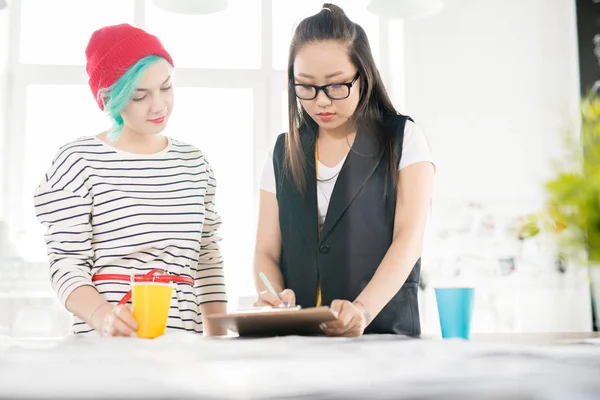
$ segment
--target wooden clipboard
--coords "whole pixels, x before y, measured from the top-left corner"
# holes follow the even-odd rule
[[[237,333],[241,336],[264,336],[307,335],[322,334],[319,324],[337,319],[337,313],[333,311],[328,307],[309,308],[303,309],[296,307],[293,308],[274,308],[242,310],[225,313],[207,315],[207,319],[215,322],[228,329]]]

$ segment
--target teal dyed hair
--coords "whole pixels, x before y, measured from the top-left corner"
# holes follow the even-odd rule
[[[99,95],[104,106],[104,110],[112,120],[113,124],[108,133],[108,140],[113,141],[118,140],[124,126],[124,122],[121,113],[131,99],[138,85],[142,75],[148,67],[161,59],[160,56],[152,55],[141,59],[124,73],[113,85],[108,88],[99,89]]]

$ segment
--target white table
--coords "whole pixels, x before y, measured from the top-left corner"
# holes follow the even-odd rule
[[[63,340],[22,340],[0,337],[0,398],[133,398],[290,399],[294,398],[361,399],[465,399],[558,399],[583,400],[600,398],[600,337],[592,338],[588,334],[563,335],[491,335],[475,337],[473,341],[405,338],[394,336],[367,336],[353,339],[316,337],[287,337],[260,339],[225,338],[204,338],[193,334],[173,333],[154,340],[69,337]]]

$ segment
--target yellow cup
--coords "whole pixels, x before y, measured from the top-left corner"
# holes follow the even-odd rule
[[[166,327],[170,306],[173,288],[172,284],[169,277],[165,275],[154,275],[152,276],[140,275],[132,277],[132,294],[133,316],[138,324],[137,336],[141,338],[155,338],[164,334]]]

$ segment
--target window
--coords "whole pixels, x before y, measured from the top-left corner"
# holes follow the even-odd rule
[[[281,124],[282,132],[287,132],[289,129],[289,123],[288,100],[288,93],[287,89],[282,91],[281,96],[281,107],[282,105],[281,114]],[[273,141],[275,140],[274,138]]]
[[[173,57],[176,67],[195,68],[256,69],[261,68],[261,13],[260,0],[238,0],[229,2],[228,7],[223,11],[215,14],[203,15],[181,15],[161,10],[148,2],[146,16],[147,30],[158,36]]]
[[[20,250],[30,260],[43,260],[46,256],[46,249],[42,239],[44,231],[41,225],[37,221],[34,214],[33,195],[35,189],[50,166],[53,158],[61,146],[82,136],[94,135],[101,132],[110,126],[109,119],[99,110],[87,85],[29,85],[27,89],[26,101],[25,150],[21,165],[15,169],[23,172],[22,200],[24,208],[22,216],[24,220],[24,231],[32,233],[19,240],[20,245],[27,247]]]
[[[20,62],[28,64],[79,65],[85,65],[85,48],[92,33],[97,29],[103,26],[124,23],[133,23],[133,0],[95,0],[91,1],[71,0],[27,0],[19,2],[21,7],[20,38]]]
[[[214,171],[217,182],[217,194],[216,201],[217,209],[224,221],[220,234],[223,239],[222,250],[225,263],[227,284],[229,293],[251,293],[253,289],[252,268],[255,229],[254,224],[254,216],[252,167],[254,162],[253,141],[253,93],[251,89],[231,88],[186,88],[176,88],[175,96],[177,100],[168,128],[170,136],[195,146],[204,152]],[[235,123],[226,123],[234,119]]]
[[[17,8],[18,21],[11,21],[12,37],[19,38],[18,46],[10,46],[9,60],[16,60],[10,95],[11,115],[5,156],[10,164],[10,174],[6,174],[2,218],[7,220],[18,250],[28,263],[11,269],[11,287],[17,288],[26,283],[39,298],[41,291],[54,298],[45,279],[26,280],[31,276],[42,277],[47,274],[44,229],[36,220],[33,209],[33,193],[60,146],[81,136],[95,135],[110,126],[108,119],[96,106],[88,86],[85,68],[85,49],[92,32],[103,26],[129,22],[158,36],[173,56],[176,68],[175,108],[166,133],[175,138],[194,145],[205,152],[214,170],[218,182],[217,207],[223,218],[222,237],[229,297],[234,307],[238,297],[254,294],[252,268],[260,174],[268,149],[273,146],[276,136],[287,129],[286,67],[289,42],[296,23],[305,16],[319,11],[322,1],[291,2],[284,0],[231,0],[226,11],[209,15],[180,15],[166,12],[154,6],[151,0],[20,0],[14,0],[9,5]],[[376,59],[379,51],[378,20],[366,13],[364,0],[342,0],[339,4],[367,30]],[[12,299],[16,315],[20,306],[27,309],[29,302]],[[0,332],[6,323],[0,320]],[[262,36],[271,30],[270,37]]]
[[[299,22],[304,18],[317,13],[321,8],[324,2],[316,0],[304,0],[301,2],[291,2],[288,0],[273,0],[273,12],[272,27],[273,32],[272,39],[273,52],[272,56],[273,68],[283,70],[287,69],[289,45],[293,35],[294,30]],[[379,27],[378,18],[366,12],[366,1],[356,0],[341,0],[334,3],[342,8],[348,17],[360,25],[366,31],[375,60],[379,62]]]

